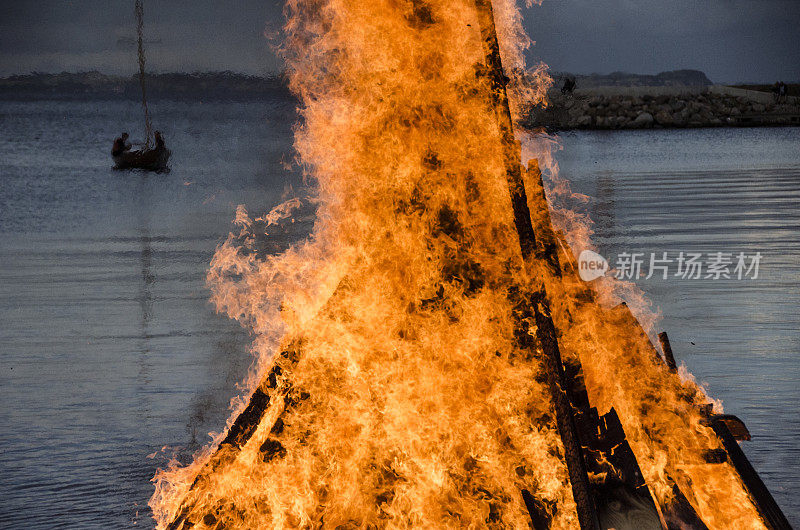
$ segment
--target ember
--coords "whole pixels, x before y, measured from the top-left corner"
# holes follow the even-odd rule
[[[505,76],[524,71],[522,51],[528,44],[513,0],[479,0],[289,0],[286,49],[292,86],[303,102],[295,141],[300,159],[317,185],[317,221],[312,239],[279,255],[262,256],[255,228],[291,214],[291,203],[257,225],[240,211],[241,232],[218,249],[209,274],[217,307],[254,329],[260,361],[250,401],[238,408],[228,429],[188,465],[160,472],[151,504],[160,528],[379,527],[652,528],[751,528],[778,527],[763,512],[764,493],[755,492],[731,457],[729,425],[714,415],[700,387],[677,374],[670,348],[666,364],[626,305],[611,305],[629,286],[608,279],[590,287],[577,277],[569,243],[587,245],[587,225],[565,211],[553,210],[558,231],[552,228],[540,162],[551,180],[554,195],[569,193],[549,162],[548,139],[529,139],[524,149],[533,155],[525,170],[513,126],[520,101],[540,102],[550,81],[541,71],[525,80]],[[273,356],[276,334],[282,334],[280,353]]]

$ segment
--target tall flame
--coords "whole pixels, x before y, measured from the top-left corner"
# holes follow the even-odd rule
[[[473,0],[288,0],[286,53],[291,85],[302,101],[294,146],[315,190],[316,220],[311,238],[279,255],[264,255],[257,236],[291,215],[297,200],[254,222],[242,208],[236,215],[243,231],[218,248],[209,275],[215,306],[255,330],[258,363],[249,388],[256,389],[273,362],[282,367],[268,392],[274,404],[240,452],[195,482],[222,434],[187,466],[160,471],[151,505],[160,528],[167,527],[192,489],[192,522],[200,527],[278,528],[283,527],[528,527],[530,518],[519,491],[526,489],[553,511],[553,528],[577,528],[577,517],[540,360],[519,348],[511,290],[530,284],[522,266],[505,179],[501,144],[483,73],[484,56]],[[659,367],[647,339],[623,312],[587,302],[585,285],[575,278],[546,278],[564,358],[581,360],[591,401],[603,412],[615,406],[651,490],[660,500],[672,496],[671,481],[677,482],[710,527],[763,528],[731,466],[704,464],[701,453],[720,446],[691,403],[706,399],[698,387]],[[518,102],[541,103],[550,81],[541,68],[523,78],[523,50],[528,44],[514,0],[493,1],[504,64]],[[550,162],[552,139],[538,135],[527,140],[525,152],[545,166],[549,192],[556,202],[570,193]],[[556,205],[553,219],[572,245],[588,245],[588,223]],[[599,286],[599,302],[617,299],[625,286],[608,281]],[[539,216],[547,209],[532,196],[530,209]],[[279,344],[291,354],[276,356]]]

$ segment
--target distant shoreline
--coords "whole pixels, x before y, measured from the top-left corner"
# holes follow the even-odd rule
[[[60,100],[113,99],[138,100],[142,97],[138,75],[128,76],[115,76],[94,72],[64,73],[55,74],[38,73],[0,78],[0,100],[34,101],[51,99]],[[249,100],[276,97],[292,97],[284,78],[279,75],[263,77],[226,72],[211,72],[207,73],[171,73],[146,75],[148,100],[168,99],[187,100]]]
[[[789,95],[784,103],[776,103],[768,85],[745,85],[738,87],[713,85],[702,72],[686,70],[648,76],[616,73],[605,76],[577,76],[578,87],[573,93],[565,95],[555,86],[548,94],[548,107],[534,107],[521,124],[528,128],[543,127],[552,130],[594,129],[605,130],[747,126],[800,126],[800,97]],[[293,98],[284,76],[278,75],[264,77],[227,72],[147,74],[147,100],[212,101],[255,101]],[[0,101],[33,101],[140,100],[141,92],[138,75],[116,76],[94,72],[64,73],[55,74],[37,73],[0,78]],[[789,94],[800,93],[800,85],[789,85]],[[570,75],[555,75],[557,80]]]

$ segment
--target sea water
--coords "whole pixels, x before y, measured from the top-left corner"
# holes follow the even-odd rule
[[[305,190],[291,147],[295,101],[277,100],[240,102],[151,101],[154,128],[162,130],[172,154],[170,174],[112,171],[111,142],[124,130],[141,137],[141,110],[136,102],[86,101],[0,102],[0,442],[0,527],[24,528],[153,526],[147,506],[153,473],[173,455],[184,460],[209,440],[207,433],[224,427],[230,401],[251,364],[248,332],[210,307],[204,277],[215,248],[228,234],[237,204],[245,204],[250,212],[260,213]],[[800,422],[799,418],[800,290],[800,128],[774,128],[562,133],[561,174],[591,200],[582,206],[594,219],[596,249],[612,262],[622,253],[733,253],[762,254],[758,279],[635,278],[664,316],[658,327],[669,332],[675,354],[724,406],[746,422],[754,438],[742,446],[791,521],[800,524]],[[311,223],[299,223],[286,237],[286,244],[306,238]]]

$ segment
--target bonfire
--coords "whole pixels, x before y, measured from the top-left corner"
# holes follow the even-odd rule
[[[746,462],[734,438],[746,438],[746,429],[734,416],[726,416],[687,373],[679,373],[665,335],[659,352],[648,336],[654,319],[641,295],[630,284],[605,277],[587,284],[578,278],[573,250],[591,248],[589,220],[563,207],[571,193],[552,160],[553,139],[538,131],[522,135],[514,125],[529,105],[543,105],[550,81],[543,67],[526,70],[522,53],[529,44],[514,0],[288,0],[285,50],[290,82],[301,103],[295,141],[299,161],[313,184],[316,219],[312,236],[278,255],[265,252],[259,242],[305,203],[297,198],[254,220],[241,208],[236,220],[242,230],[217,249],[209,274],[215,306],[254,330],[257,359],[248,397],[236,407],[226,428],[187,466],[175,465],[158,473],[151,505],[159,528],[789,528],[768,492],[743,470]]]

